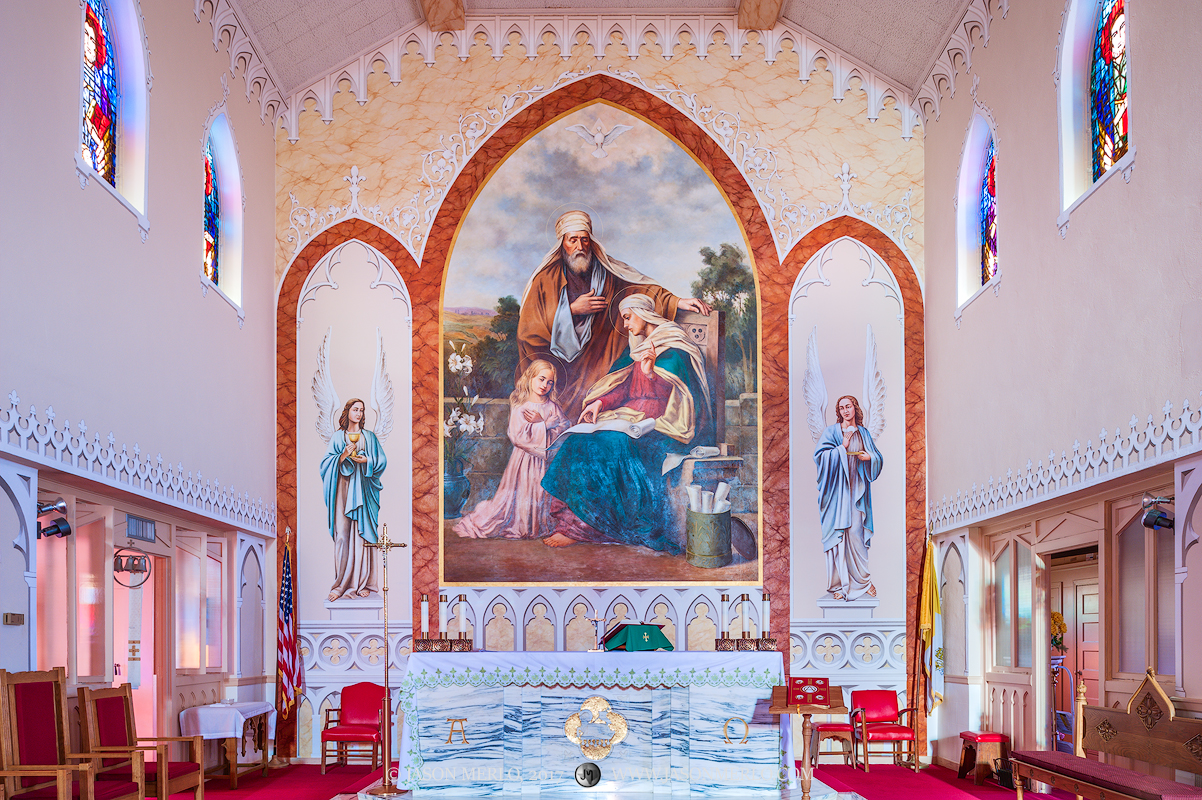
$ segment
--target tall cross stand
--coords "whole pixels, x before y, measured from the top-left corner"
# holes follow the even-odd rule
[[[376,548],[381,552],[383,578],[382,587],[384,618],[384,644],[385,650],[384,683],[385,693],[382,704],[382,711],[385,722],[383,732],[384,772],[382,784],[367,790],[366,794],[383,797],[399,796],[401,792],[391,779],[392,751],[392,733],[393,725],[389,677],[391,662],[391,648],[388,636],[388,573],[387,568],[389,551],[396,547],[407,547],[406,543],[389,540],[386,523],[384,524],[382,534],[376,543],[365,543],[366,547]]]

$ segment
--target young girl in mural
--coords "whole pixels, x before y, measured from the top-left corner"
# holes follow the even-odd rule
[[[548,361],[539,359],[532,362],[518,379],[510,400],[508,436],[514,447],[494,497],[482,502],[454,525],[455,533],[464,538],[538,539],[552,534],[547,499],[541,485],[546,468],[546,449],[556,436],[572,424],[557,404],[555,390],[557,379],[555,367]]]

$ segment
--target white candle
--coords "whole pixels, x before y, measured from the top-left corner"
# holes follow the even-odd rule
[[[459,602],[459,607],[458,609],[460,625],[460,638],[466,638],[467,630],[467,609],[466,602],[467,598],[465,594],[461,594],[458,598]]]
[[[728,629],[727,620],[727,609],[729,601],[729,597],[727,594],[723,594],[719,597],[721,598],[720,607],[720,638],[726,638]]]
[[[750,634],[749,633],[747,624],[749,621],[746,614],[745,603],[749,599],[747,594],[742,594],[739,598],[739,613],[742,638],[748,638]]]
[[[761,637],[766,639],[769,635],[770,629],[770,594],[766,592],[762,596],[762,624]]]
[[[444,638],[447,631],[447,596],[443,594],[439,594],[439,632],[440,638]]]
[[[420,606],[421,628],[422,638],[428,638],[429,628],[429,604],[428,595],[422,593]]]

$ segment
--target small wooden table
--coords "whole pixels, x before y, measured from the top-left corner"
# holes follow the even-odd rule
[[[236,789],[239,777],[261,769],[263,776],[267,775],[269,758],[268,729],[274,722],[275,708],[263,700],[243,703],[215,704],[190,708],[180,712],[180,731],[186,736],[199,735],[203,738],[224,740],[222,748],[224,764],[206,771],[206,777],[219,777],[227,774],[221,770],[228,770],[231,791]],[[242,745],[242,756],[246,755],[246,739],[252,737],[253,745],[261,751],[259,762],[240,763],[238,749],[240,741]]]
[[[802,796],[803,800],[809,800],[814,767],[811,760],[812,734],[813,730],[811,719],[812,714],[847,714],[849,710],[844,704],[842,688],[837,686],[830,687],[831,702],[830,706],[810,705],[788,705],[788,691],[786,686],[775,686],[772,691],[772,698],[769,713],[780,715],[801,714],[803,718],[802,735],[801,774]]]

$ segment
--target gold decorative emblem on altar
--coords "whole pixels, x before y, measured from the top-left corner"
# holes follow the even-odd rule
[[[601,760],[610,755],[612,748],[625,739],[628,731],[627,721],[622,715],[611,709],[606,699],[600,696],[594,696],[587,699],[581,704],[580,711],[569,716],[564,725],[564,733],[570,741],[580,746],[583,755],[592,760]],[[587,720],[581,715],[588,711]]]

